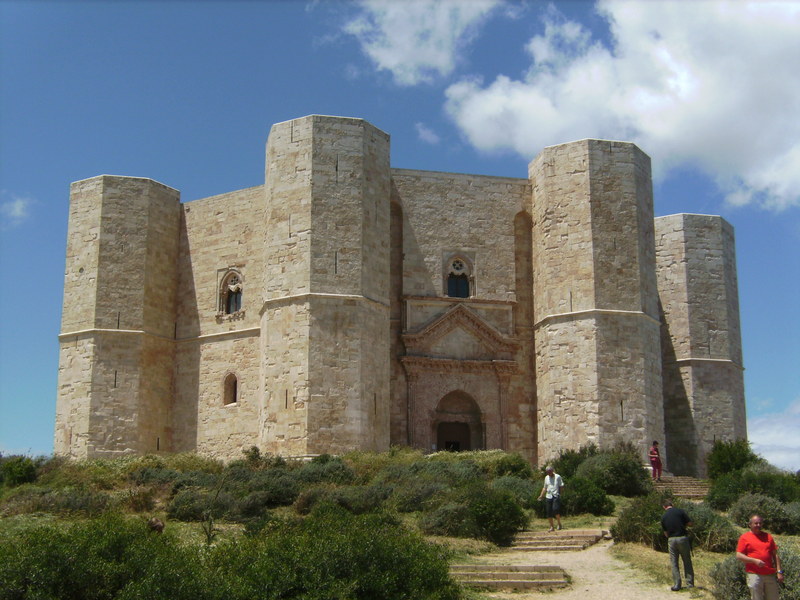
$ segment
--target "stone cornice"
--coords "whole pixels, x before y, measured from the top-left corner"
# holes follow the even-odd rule
[[[352,294],[316,293],[308,293],[282,296],[265,300],[258,314],[262,316],[269,306],[287,304],[306,301],[311,298],[355,300],[369,303],[388,310],[390,309],[390,304],[382,301],[376,300],[367,296]]]
[[[679,365],[695,363],[726,363],[738,369],[743,371],[745,370],[742,364],[730,359],[721,359],[697,357],[689,357],[668,361],[664,361],[664,364],[675,364]]]
[[[608,309],[588,309],[590,310],[576,311],[547,315],[534,324],[534,330],[553,321],[588,318],[594,316],[608,315],[623,316],[631,316],[646,319],[657,325],[661,324],[660,320],[650,316],[643,312],[639,311],[631,311]]]
[[[111,334],[134,335],[145,336],[149,337],[177,343],[181,343],[195,341],[200,341],[222,337],[248,337],[260,335],[261,327],[251,327],[253,328],[242,329],[212,333],[177,339],[141,330],[110,329],[98,328],[94,328],[62,333],[58,336],[59,342],[64,342],[80,336],[87,336],[99,334]]]
[[[474,334],[495,352],[502,353],[514,353],[519,344],[514,340],[504,335],[464,304],[457,304],[417,332],[403,334],[402,339],[409,353],[424,352],[428,349],[437,341],[455,329],[460,327]]]
[[[420,356],[405,356],[400,359],[409,374],[417,374],[421,372],[453,372],[466,373],[493,372],[499,375],[512,375],[518,372],[517,362],[510,360],[468,360],[426,357]]]

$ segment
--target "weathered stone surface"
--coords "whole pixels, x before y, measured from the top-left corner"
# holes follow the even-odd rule
[[[745,437],[738,302],[732,231],[720,218],[681,214],[654,220],[649,158],[631,143],[586,140],[547,148],[531,163],[527,180],[391,168],[389,159],[389,136],[362,120],[314,115],[274,125],[267,142],[265,185],[180,204],[178,192],[148,179],[103,176],[72,184],[57,407],[56,452],[77,457],[192,450],[230,460],[250,446],[290,457],[356,449],[383,450],[391,444],[408,444],[427,449],[505,448],[538,462],[591,441],[603,446],[629,440],[645,451],[651,439],[664,439],[667,463],[678,472],[695,473],[714,438]]]

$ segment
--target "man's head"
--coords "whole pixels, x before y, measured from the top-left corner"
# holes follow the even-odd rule
[[[670,499],[664,499],[662,502],[662,507],[666,510],[673,507],[673,501]]]
[[[656,446],[660,445],[658,443],[658,441],[654,440],[652,444],[654,445],[652,446]]]
[[[552,466],[548,465],[545,469],[546,474],[549,475],[553,475],[554,471],[554,469]]]
[[[748,524],[750,528],[753,533],[758,533],[762,531],[763,523],[763,519],[759,515],[755,514],[749,518]]]

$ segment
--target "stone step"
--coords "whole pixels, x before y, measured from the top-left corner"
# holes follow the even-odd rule
[[[653,482],[654,489],[661,492],[670,490],[675,496],[690,499],[702,499],[707,495],[710,488],[710,482],[686,476],[664,476],[660,482]]]
[[[580,551],[597,542],[603,537],[603,532],[599,530],[562,530],[553,532],[544,532],[524,531],[517,534],[511,546],[516,550],[531,551],[551,551],[555,552],[572,551]]]
[[[466,586],[487,589],[531,589],[535,588],[548,589],[568,586],[565,572],[558,566],[533,566],[481,565],[451,565],[450,570],[451,575],[462,584]]]

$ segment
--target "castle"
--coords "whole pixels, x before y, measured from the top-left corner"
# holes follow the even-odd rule
[[[138,453],[193,451],[229,460],[255,444],[264,452],[296,457],[407,445],[428,450],[507,449],[539,463],[591,441],[604,448],[625,440],[645,449],[659,439],[668,469],[677,474],[703,475],[705,455],[715,440],[746,438],[742,360],[733,230],[721,217],[683,214],[654,218],[649,157],[631,143],[588,139],[543,149],[522,179],[391,168],[389,135],[360,119],[313,115],[273,125],[267,142],[265,185],[182,203],[178,191],[151,179],[103,175],[71,184],[55,439],[55,453],[81,458]]]

